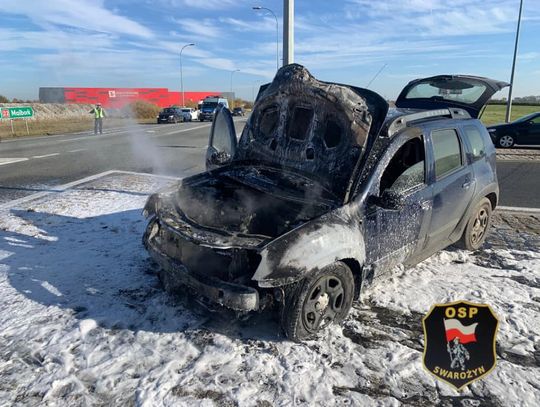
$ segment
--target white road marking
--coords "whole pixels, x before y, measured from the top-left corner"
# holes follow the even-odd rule
[[[515,212],[519,212],[536,213],[540,214],[540,208],[522,207],[514,207],[502,206],[498,206],[497,205],[496,210],[500,211]]]
[[[47,191],[43,191],[10,201],[0,205],[0,210],[4,210],[13,208],[20,204],[28,202],[45,196],[54,193],[64,192],[65,191],[76,186],[105,177],[112,174],[120,174],[143,175],[151,177],[157,177],[165,179],[178,180],[181,178],[169,176],[135,172],[118,170],[110,170],[90,176],[68,183],[49,188]]]
[[[82,151],[86,151],[88,149],[76,149],[74,150],[69,150],[68,153],[74,153]]]
[[[185,132],[202,128],[210,127],[211,123],[203,125],[202,125],[180,130],[176,130],[174,131],[161,134],[159,134],[155,137],[158,137],[170,135],[178,133],[182,133]]]
[[[31,158],[35,159],[44,158],[55,156],[59,155],[61,153],[53,153],[44,155],[36,156],[32,156]]]
[[[29,159],[24,157],[21,157],[17,158],[0,158],[0,165],[5,165],[20,162],[28,160]]]

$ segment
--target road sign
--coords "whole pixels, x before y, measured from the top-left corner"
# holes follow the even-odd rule
[[[34,113],[33,108],[29,106],[23,107],[1,107],[1,119],[10,119],[29,118],[33,117]]]

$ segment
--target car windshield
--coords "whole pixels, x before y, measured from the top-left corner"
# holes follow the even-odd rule
[[[169,114],[171,114],[175,113],[175,109],[171,108],[167,108],[163,109],[162,113]]]
[[[217,107],[218,103],[216,102],[204,102],[203,105],[203,107],[209,108],[213,108]]]
[[[190,113],[190,109],[188,108],[184,109],[182,109],[182,112],[185,112]]]
[[[442,79],[437,81],[431,81],[421,82],[410,89],[405,98],[408,99],[435,99],[446,100],[459,103],[472,104],[479,100],[486,90],[486,86],[481,83],[467,79],[447,81]]]
[[[540,115],[539,113],[533,113],[522,117],[515,120],[514,123],[520,123],[529,121],[535,118]]]

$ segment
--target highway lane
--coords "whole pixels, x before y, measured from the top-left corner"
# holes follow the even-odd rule
[[[103,135],[84,134],[56,137],[30,138],[13,141],[3,141],[0,145],[0,203],[1,203],[95,174],[113,169],[176,176],[184,176],[201,171],[204,167],[204,159],[211,123],[192,122],[188,123],[164,125],[146,125],[132,126],[128,129],[116,129]],[[245,120],[241,119],[236,122],[241,128]]]
[[[499,205],[535,208],[540,208],[540,158],[534,161],[502,160],[497,161],[497,172],[500,188],[500,200]]]
[[[135,125],[124,128],[107,129],[104,135],[96,136],[88,133],[22,139],[13,141],[1,141],[0,146],[0,203],[18,198],[56,186],[109,170],[124,170],[182,177],[202,171],[204,167],[204,156],[210,130],[211,123],[192,122],[188,123],[164,125]],[[527,161],[499,160],[497,165],[501,192],[499,205],[540,208],[540,160]],[[236,128],[239,133],[245,122],[245,118],[235,118]]]

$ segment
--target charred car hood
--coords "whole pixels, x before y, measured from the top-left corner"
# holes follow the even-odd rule
[[[370,138],[374,138],[378,134],[388,110],[388,105],[384,99],[377,94],[368,90],[340,84],[323,82],[316,79],[301,65],[293,64],[280,68],[272,83],[261,88],[252,113],[242,133],[235,155],[235,160],[249,160],[267,164],[273,167],[283,167],[310,175],[326,188],[330,189],[338,196],[344,199]]]

